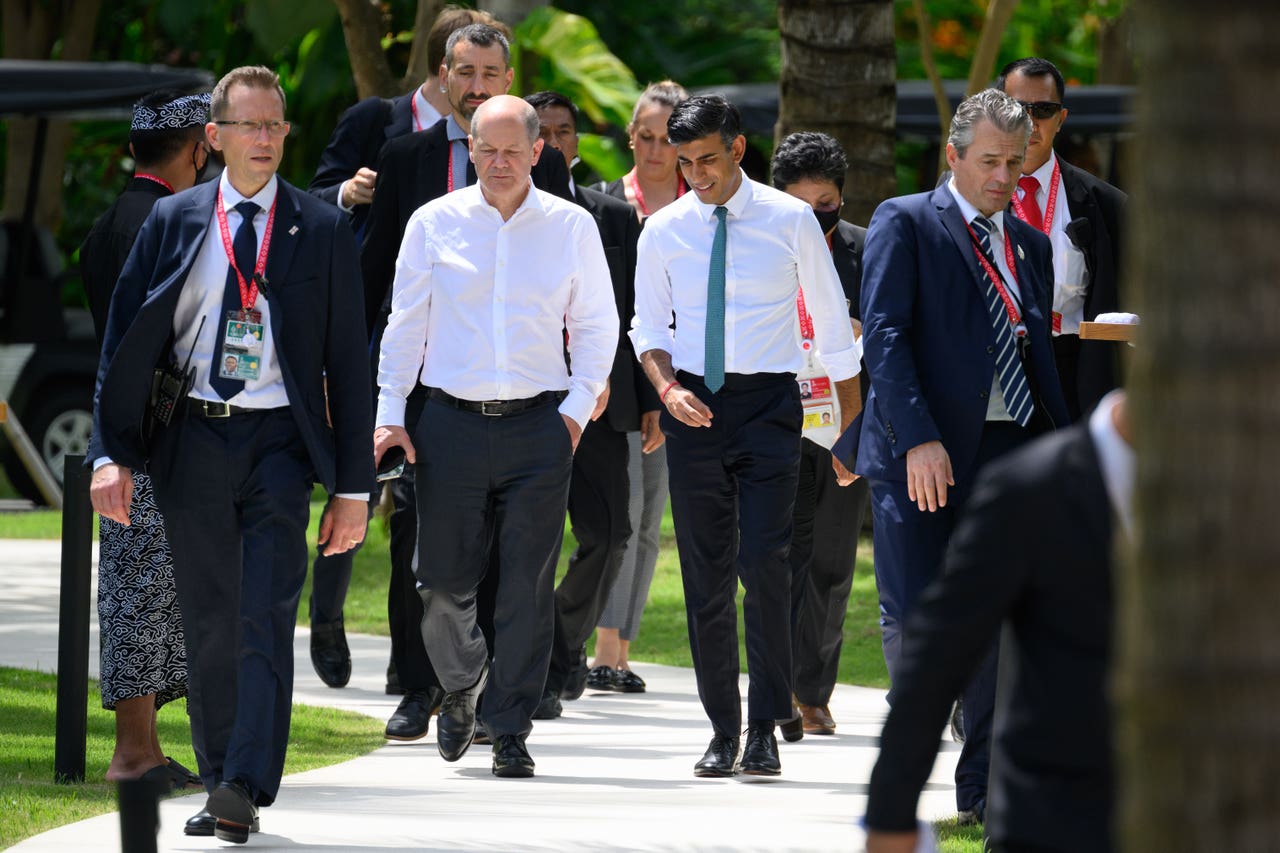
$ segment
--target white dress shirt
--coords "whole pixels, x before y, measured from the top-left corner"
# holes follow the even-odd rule
[[[212,389],[210,382],[211,361],[220,336],[225,333],[226,319],[222,305],[229,262],[220,233],[216,210],[211,214],[207,232],[179,295],[173,320],[174,339],[173,354],[179,364],[184,363],[190,351],[196,374],[190,396],[200,399],[221,402],[222,398]],[[253,310],[261,313],[264,334],[260,379],[245,381],[243,389],[225,402],[245,408],[270,409],[289,405],[270,324],[270,298],[259,292]],[[279,187],[274,175],[257,194],[248,199],[260,207],[254,219],[257,242],[256,260],[264,239],[267,220]],[[233,186],[224,170],[220,182],[223,204],[226,211],[229,236],[233,241],[242,220],[234,205],[246,200]],[[203,316],[205,320],[197,341],[196,334]],[[281,239],[278,233],[272,239]]]
[[[1065,185],[1059,175],[1054,214],[1049,233],[1051,243],[1054,274],[1053,311],[1061,316],[1060,334],[1078,335],[1083,316],[1087,284],[1087,268],[1084,254],[1069,238],[1065,229],[1072,220]],[[1046,210],[1054,165],[1057,161],[1056,154],[1051,153],[1050,158],[1031,175],[1040,183],[1035,199],[1043,215]],[[1021,201],[1025,193],[1019,188],[1017,192]]]
[[[1120,522],[1122,531],[1126,537],[1132,540],[1134,532],[1133,495],[1136,477],[1136,458],[1134,450],[1119,433],[1114,424],[1113,409],[1124,397],[1124,390],[1117,389],[1110,392],[1100,401],[1089,419],[1088,428],[1098,454],[1102,477],[1112,508]]]
[[[409,220],[396,264],[391,313],[381,346],[377,425],[404,426],[405,400],[418,381],[470,401],[524,399],[548,390],[569,390],[558,410],[585,427],[611,370],[618,339],[618,321],[609,272],[595,221],[580,206],[535,189],[531,182],[527,197],[507,222],[484,198],[479,185],[457,190],[422,206]],[[573,374],[565,367],[563,330],[567,330]]]
[[[947,185],[958,205],[966,223],[970,223],[977,215],[984,215],[994,226],[990,234],[990,244],[994,261],[1006,287],[1012,295],[1021,316],[1022,310],[1020,288],[1015,277],[1009,269],[1005,252],[1004,211],[1000,210],[990,215],[982,214],[960,194],[956,186],[954,175]],[[999,381],[998,365],[994,372],[992,386],[988,399],[988,408],[985,421],[1013,421],[1012,417],[1008,411]]]
[[[809,206],[795,197],[750,180],[741,172],[741,186],[726,203],[724,372],[736,374],[799,372],[804,363],[797,318],[796,296],[802,283],[807,307],[814,320],[815,340],[825,372],[835,382],[857,376],[862,347],[853,338],[846,301],[824,236]],[[649,217],[640,235],[636,278],[636,309],[630,333],[637,354],[656,349],[671,353],[673,368],[703,376],[708,272],[711,250],[717,223],[714,205],[704,204],[691,191]]]

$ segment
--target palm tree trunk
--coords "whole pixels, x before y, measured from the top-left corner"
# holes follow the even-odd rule
[[[775,134],[776,141],[797,130],[825,131],[841,143],[850,162],[843,193],[845,202],[842,216],[851,222],[866,224],[878,203],[896,194],[894,143],[896,61],[892,0],[780,0],[778,6],[782,67],[779,83],[779,116]]]
[[[1280,56],[1273,45],[1280,7],[1243,0],[1148,0],[1135,6],[1143,83],[1138,100],[1140,131],[1133,163],[1139,174],[1130,212],[1136,239],[1128,249],[1144,322],[1133,371],[1133,407],[1140,453],[1137,489],[1138,534],[1135,556],[1119,578],[1117,593],[1117,732],[1120,832],[1118,848],[1133,853],[1177,850],[1274,851],[1280,834],[1280,640],[1276,616],[1280,595],[1280,387],[1280,212],[1276,158],[1277,120],[1265,97],[1280,81]]]

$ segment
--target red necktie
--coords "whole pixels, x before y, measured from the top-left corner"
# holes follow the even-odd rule
[[[1026,215],[1026,221],[1035,228],[1043,231],[1043,215],[1036,197],[1040,184],[1036,178],[1030,175],[1019,178],[1018,187],[1023,190],[1022,205]]]

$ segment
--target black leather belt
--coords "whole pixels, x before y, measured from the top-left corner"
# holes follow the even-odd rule
[[[264,409],[235,406],[221,401],[208,401],[192,397],[187,400],[187,410],[189,414],[211,419],[227,418],[233,415],[254,414],[259,414],[277,411],[281,407]]]
[[[461,410],[496,417],[511,415],[554,402],[558,403],[564,399],[567,392],[561,391],[545,391],[533,397],[509,400],[472,401],[457,398],[438,388],[430,388],[428,392],[430,398],[447,404]]]

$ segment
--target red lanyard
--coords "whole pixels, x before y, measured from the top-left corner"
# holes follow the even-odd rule
[[[812,316],[807,310],[806,303],[802,286],[799,286],[797,294],[797,308],[803,349],[809,350],[808,342],[813,341],[815,333]],[[829,251],[831,250],[831,237],[827,234],[826,239]]]
[[[1044,212],[1042,224],[1043,233],[1049,235],[1051,230],[1059,187],[1060,171],[1059,162],[1055,159],[1051,177],[1046,206]],[[1027,222],[1027,215],[1024,209],[1023,203],[1015,190],[1013,194],[1012,203],[1015,213],[1020,220]]]
[[[419,118],[419,114],[416,102],[418,95],[418,91],[415,91],[411,99],[411,112],[414,129],[416,131],[421,131],[423,128]]]
[[[167,189],[171,193],[175,193],[176,191],[172,184],[160,177],[149,173],[135,173],[134,178],[148,180],[159,184]]]
[[[625,175],[623,179],[625,184],[631,189],[641,213],[647,218],[651,213],[645,201],[645,200],[634,169]],[[676,197],[679,198],[685,193],[687,188],[681,176],[677,173],[677,186]]]
[[[449,140],[448,149],[448,154],[446,167],[447,179],[447,193],[452,193],[454,190],[454,175],[452,166],[453,160],[453,152],[455,143],[463,140]]]
[[[1025,336],[1026,330],[1020,319],[1020,314],[1017,304],[1005,285],[999,273],[991,262],[981,250],[978,238],[971,225],[965,224],[973,241],[972,245],[974,252],[987,275],[997,290],[1004,304],[1011,326],[1018,337]],[[1017,284],[1017,275],[1011,242],[1006,235],[1002,235],[1007,265],[1015,284]]]
[[[230,265],[236,272],[240,290],[242,309],[247,311],[252,309],[256,302],[258,291],[257,279],[264,273],[273,227],[274,215],[278,198],[278,193],[271,206],[254,272],[253,278],[248,283],[238,268],[234,256],[234,250],[220,188],[215,208],[224,249]]]

